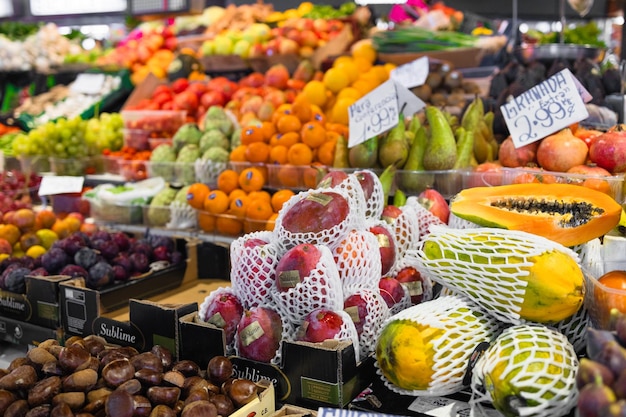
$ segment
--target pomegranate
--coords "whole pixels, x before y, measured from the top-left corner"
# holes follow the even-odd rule
[[[583,165],[578,165],[574,166],[567,171],[567,173],[574,174],[588,175],[597,176],[611,176],[611,173],[605,169],[596,165],[587,164]]]
[[[614,174],[626,171],[626,126],[619,125],[615,128],[596,137],[589,148],[589,158],[592,162]]]
[[[510,136],[501,143],[498,154],[498,159],[502,166],[514,168],[517,167],[523,167],[536,162],[536,154],[538,146],[538,142],[533,142],[518,148],[515,147],[512,139]]]
[[[585,163],[589,152],[588,148],[584,141],[574,135],[568,127],[558,132],[548,136],[540,141],[537,150],[537,162],[545,170],[560,172],[565,172],[575,165],[580,165]]]

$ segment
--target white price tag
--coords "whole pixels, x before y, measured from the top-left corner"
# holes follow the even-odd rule
[[[39,188],[38,193],[40,196],[60,194],[71,193],[77,193],[82,191],[84,182],[84,177],[74,176],[53,176],[43,176]]]
[[[470,415],[471,408],[469,404],[465,402],[444,397],[418,397],[409,405],[408,409],[411,411],[435,417],[466,417]],[[502,415],[495,410],[488,409],[484,411],[483,409],[485,417],[497,417]]]
[[[539,140],[572,124],[588,118],[588,112],[585,106],[585,100],[590,100],[591,96],[575,78],[569,69],[565,69],[521,94],[500,107],[505,121],[513,140],[515,147],[520,147]]]
[[[349,107],[349,135],[348,148],[353,147],[377,135],[392,129],[399,121],[400,112],[406,116],[412,115],[424,107],[425,103],[417,97],[409,90],[394,80],[390,79],[360,99]]]
[[[102,89],[105,81],[105,76],[106,75],[102,74],[83,73],[78,75],[76,79],[71,83],[70,88],[72,92],[90,95],[94,95],[99,93]]]
[[[425,83],[429,73],[429,62],[428,57],[421,57],[411,62],[404,64],[393,69],[390,74],[391,78],[407,88],[411,88],[422,85]]]

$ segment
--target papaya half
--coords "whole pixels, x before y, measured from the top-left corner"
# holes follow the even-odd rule
[[[464,189],[454,197],[450,204],[450,211],[458,217],[472,222],[481,226],[523,231],[547,238],[569,247],[584,243],[608,233],[620,222],[621,206],[612,197],[602,192],[572,184],[560,184],[528,183],[486,187],[479,187]]]

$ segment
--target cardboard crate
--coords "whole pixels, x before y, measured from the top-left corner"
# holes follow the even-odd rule
[[[268,417],[317,417],[317,410],[314,410],[296,406],[290,405],[284,405],[273,413]]]
[[[21,345],[30,347],[35,346],[39,343],[49,339],[54,339],[61,342],[63,339],[63,332],[59,329],[51,329],[22,321],[9,318],[2,316],[0,319],[0,340],[17,345]]]
[[[368,386],[375,377],[374,360],[371,356],[357,363],[355,350],[351,342],[330,340],[322,344],[284,341],[282,347],[282,366],[278,366],[238,357],[230,357],[237,376],[254,380],[269,379],[275,384],[277,402],[315,408],[322,405],[344,407]],[[181,356],[197,362],[202,368],[214,356],[226,353],[224,331],[197,318],[197,312],[183,317],[180,322],[180,346]]]
[[[59,303],[59,284],[71,278],[69,276],[25,276],[26,290],[24,294],[19,294],[4,290],[0,290],[0,315],[3,317],[25,322],[52,329],[57,329],[61,327],[61,321]]]

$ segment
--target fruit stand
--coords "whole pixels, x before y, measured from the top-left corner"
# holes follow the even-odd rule
[[[46,24],[30,23],[39,16],[17,8],[25,22],[0,22],[0,412],[7,416],[304,416],[331,413],[425,416],[615,416],[625,413],[626,291],[625,137],[623,121],[624,78],[608,21],[616,16],[610,4],[569,1],[563,42],[555,41],[556,31],[532,25],[534,3],[514,17],[529,22],[510,31],[510,17],[450,2],[421,2],[403,14],[393,7],[302,3],[283,7],[268,2],[205,6],[186,2],[182,9],[143,13],[135,1],[125,9],[138,20],[123,35],[90,41],[86,24],[52,15]]]

